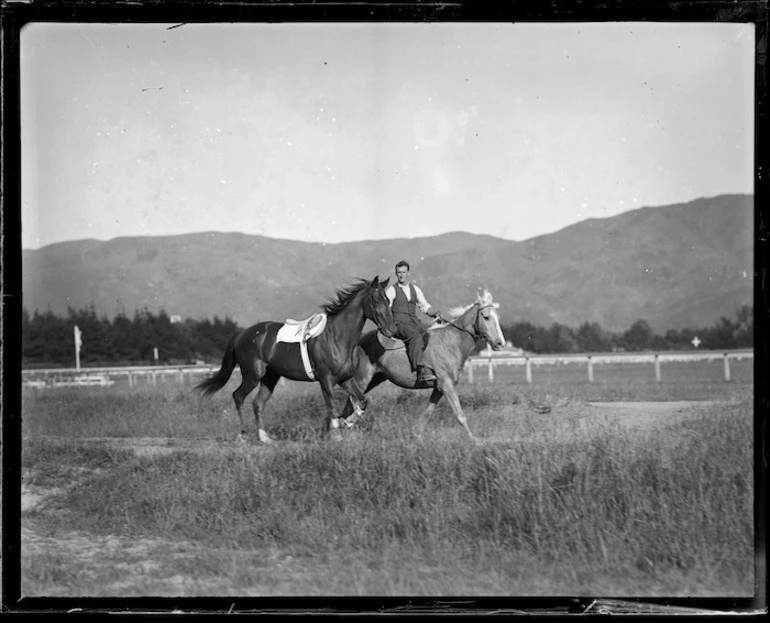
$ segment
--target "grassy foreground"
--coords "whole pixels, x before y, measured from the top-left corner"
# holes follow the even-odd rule
[[[527,410],[521,390],[473,387],[461,394],[475,430],[488,441],[478,447],[468,443],[445,405],[430,420],[419,416],[427,394],[390,390],[375,401],[376,413],[340,445],[319,440],[321,399],[313,392],[277,392],[269,431],[284,442],[272,447],[220,445],[208,451],[179,450],[170,454],[143,456],[102,445],[83,446],[72,437],[185,435],[230,441],[237,430],[228,397],[201,406],[181,392],[61,400],[56,418],[45,415],[56,397],[36,398],[34,414],[26,423],[23,464],[32,476],[30,484],[49,487],[70,484],[51,504],[28,513],[38,530],[54,537],[69,532],[164,541],[166,548],[185,543],[185,555],[162,560],[164,548],[152,548],[160,566],[148,575],[146,591],[168,574],[186,574],[189,594],[402,595],[750,595],[753,589],[753,419],[751,397],[734,389],[729,401],[660,427],[628,429],[608,420],[565,417],[563,412],[541,417]],[[82,590],[82,570],[51,554],[38,553],[24,559],[25,592]],[[574,398],[578,390],[549,388],[547,397],[566,406],[564,413],[582,413]],[[40,434],[67,437],[57,441]]]

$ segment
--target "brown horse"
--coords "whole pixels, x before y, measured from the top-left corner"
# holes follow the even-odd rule
[[[367,393],[386,380],[406,389],[419,389],[434,386],[425,415],[431,413],[441,398],[446,394],[454,414],[471,439],[475,439],[469,427],[461,406],[455,387],[459,380],[465,362],[472,352],[478,339],[483,339],[495,350],[500,350],[505,343],[497,312],[498,305],[487,290],[483,292],[472,305],[448,310],[453,319],[443,324],[433,324],[429,330],[430,339],[425,352],[425,363],[435,371],[437,379],[426,385],[417,385],[416,374],[411,371],[403,341],[388,338],[382,339],[375,330],[363,335],[359,343],[358,365],[354,378],[355,383]],[[362,416],[367,402],[360,400],[358,405],[349,400],[345,406],[342,416],[344,424],[350,428]]]
[[[373,321],[385,335],[393,336],[396,328],[385,291],[389,278],[381,283],[376,276],[371,282],[360,278],[357,284],[336,291],[336,298],[321,306],[327,315],[326,326],[320,334],[307,340],[307,357],[312,368],[309,374],[300,352],[300,344],[277,341],[277,335],[284,323],[272,321],[263,321],[237,333],[232,337],[225,351],[220,370],[198,384],[196,388],[205,397],[217,392],[227,383],[236,364],[240,366],[242,382],[232,394],[241,424],[240,440],[246,440],[246,430],[242,413],[242,406],[247,396],[259,385],[259,390],[253,402],[253,406],[259,441],[267,443],[272,441],[262,426],[261,417],[277,383],[283,377],[297,381],[319,381],[327,407],[327,429],[332,438],[340,439],[339,424],[333,402],[333,390],[336,383],[345,388],[355,405],[365,404],[366,399],[351,380],[357,366],[356,350],[366,319]]]

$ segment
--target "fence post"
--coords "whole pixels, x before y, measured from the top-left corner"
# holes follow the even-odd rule
[[[654,357],[655,377],[657,382],[661,382],[661,375],[660,362],[659,355],[656,353]]]
[[[490,382],[494,382],[494,376],[492,359],[490,356],[488,363],[488,378]]]
[[[152,376],[152,382],[153,386],[157,386],[156,371],[153,370],[151,374]]]
[[[589,382],[593,382],[594,380],[593,368],[593,364],[591,355],[588,355],[587,360],[588,378]]]
[[[128,375],[129,387],[133,387],[134,386],[134,382],[133,375],[131,371],[128,371]]]
[[[525,363],[526,379],[527,383],[532,383],[532,378],[531,361],[529,357],[525,357]]]
[[[472,361],[468,361],[467,363],[468,373],[468,380],[469,384],[473,384],[473,366],[474,368]]]
[[[729,353],[724,353],[724,371],[725,381],[730,381],[731,379],[730,368],[729,357]]]

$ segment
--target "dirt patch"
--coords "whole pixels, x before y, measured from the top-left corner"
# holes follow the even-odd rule
[[[710,401],[682,401],[678,402],[597,402],[587,403],[589,410],[585,413],[585,417],[594,417],[599,413],[624,426],[639,428],[651,428],[669,424],[678,420],[694,417],[714,408],[720,403]]]

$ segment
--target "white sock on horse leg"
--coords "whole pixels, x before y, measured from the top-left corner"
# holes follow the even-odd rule
[[[271,437],[267,434],[265,430],[260,428],[258,431],[258,434],[260,442],[267,443],[273,441]]]

